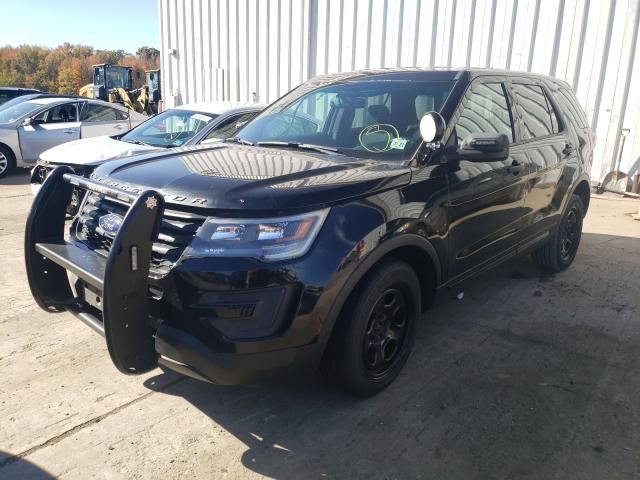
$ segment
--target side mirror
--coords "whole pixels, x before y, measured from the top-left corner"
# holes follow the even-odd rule
[[[437,142],[441,140],[445,130],[446,124],[442,116],[438,112],[432,111],[425,114],[420,121],[419,128],[421,136],[424,142],[429,143]]]
[[[25,127],[28,126],[32,125],[34,122],[33,123],[33,118],[29,117],[26,117],[22,122],[21,126]]]
[[[503,133],[483,133],[470,134],[462,143],[456,151],[460,159],[472,161],[499,161],[507,159],[509,155],[509,137]]]

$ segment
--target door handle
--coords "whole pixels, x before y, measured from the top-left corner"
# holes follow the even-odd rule
[[[513,160],[511,166],[509,166],[507,170],[514,175],[519,175],[523,168],[523,167],[522,163],[516,160]]]
[[[120,130],[125,128],[125,126],[123,125],[117,125],[115,126],[114,127],[114,128]]]
[[[63,133],[67,134],[71,134],[75,133],[75,131],[71,129],[66,129],[68,130],[64,130]]]
[[[562,152],[565,156],[567,156],[574,152],[574,148],[572,144],[571,143],[567,143],[566,142],[565,147]]]

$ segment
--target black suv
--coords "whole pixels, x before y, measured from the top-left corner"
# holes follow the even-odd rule
[[[25,252],[29,283],[35,299],[44,310],[71,312],[104,336],[113,362],[123,373],[141,373],[161,365],[196,378],[222,384],[254,383],[291,373],[313,372],[320,364],[339,386],[358,395],[374,395],[398,376],[412,348],[416,323],[429,304],[467,279],[511,257],[532,252],[539,265],[554,272],[567,268],[576,256],[590,191],[589,177],[594,140],[582,110],[566,82],[542,76],[507,71],[394,69],[327,75],[306,82],[271,105],[228,142],[143,155],[102,165],[89,179],[75,176],[64,166],[53,170],[35,199],[26,227]],[[65,229],[65,208],[75,185],[88,191],[69,229]]]
[[[8,87],[0,87],[0,106],[11,100],[18,97],[31,94],[40,93],[40,91],[35,89],[22,88]]]

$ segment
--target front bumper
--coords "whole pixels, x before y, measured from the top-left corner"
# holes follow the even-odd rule
[[[136,196],[75,175],[69,167],[58,167],[50,173],[38,192],[28,218],[25,236],[25,258],[28,279],[32,294],[39,306],[48,311],[69,311],[104,337],[113,363],[122,373],[133,374],[146,372],[160,364],[184,374],[214,383],[235,384],[255,383],[286,374],[308,372],[314,369],[320,359],[321,351],[316,343],[296,347],[280,345],[282,348],[219,350],[190,330],[180,328],[173,323],[152,321],[149,269],[154,241],[157,237],[164,210],[164,199],[160,193],[149,189]],[[86,189],[130,204],[107,257],[65,240],[65,210],[75,187]],[[70,277],[79,279],[86,288],[74,288]],[[264,343],[253,339],[249,344]]]

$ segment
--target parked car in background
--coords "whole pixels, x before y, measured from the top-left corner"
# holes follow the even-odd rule
[[[111,358],[121,373],[142,373],[160,365],[199,379],[221,384],[263,383],[293,373],[311,372],[321,364],[338,386],[358,395],[373,395],[388,386],[399,374],[408,358],[416,335],[416,324],[434,300],[460,291],[465,281],[515,256],[532,253],[536,262],[547,271],[559,272],[571,266],[580,245],[583,218],[589,206],[594,136],[569,84],[537,74],[485,69],[435,70],[408,68],[333,74],[313,79],[274,102],[225,144],[201,145],[168,152],[153,152],[100,165],[89,180],[75,175],[66,167],[55,169],[34,200],[25,232],[26,271],[35,300],[47,312],[66,310],[103,335]],[[70,226],[65,223],[63,211],[74,185],[88,189],[84,203]]]
[[[0,106],[14,98],[29,94],[35,93],[39,93],[40,91],[36,89],[21,88],[7,87],[0,87]]]
[[[0,177],[5,175],[14,167],[30,167],[35,164],[41,153],[57,145],[81,138],[116,134],[125,131],[149,118],[121,106],[97,100],[83,99],[75,97],[43,96],[15,104],[8,108],[0,109]]]
[[[103,136],[77,140],[57,146],[42,153],[31,173],[32,190],[34,195],[49,173],[57,166],[64,165],[71,167],[77,175],[88,177],[95,168],[105,162],[130,156],[146,151],[220,141],[233,135],[259,113],[265,106],[254,104],[241,104],[226,102],[189,104],[167,110],[154,116],[125,133],[120,135]],[[68,211],[72,215],[78,207],[82,192],[75,188]]]

